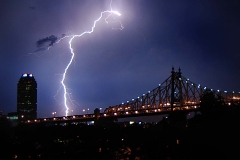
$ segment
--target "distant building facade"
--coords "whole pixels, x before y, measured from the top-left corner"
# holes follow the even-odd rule
[[[12,112],[8,113],[7,117],[8,117],[9,120],[18,120],[18,113],[16,112]]]
[[[17,108],[18,120],[21,121],[25,120],[36,119],[37,117],[37,83],[35,80],[33,75],[28,73],[24,73],[26,74],[23,74],[18,82],[17,87]]]
[[[12,112],[8,113],[8,115],[6,117],[6,119],[8,119],[10,125],[13,126],[17,126],[19,124],[18,121],[19,123],[18,118],[18,113],[16,112]]]

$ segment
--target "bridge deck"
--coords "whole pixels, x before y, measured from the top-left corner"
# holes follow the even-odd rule
[[[131,111],[122,111],[111,113],[100,113],[99,119],[116,118],[114,119],[122,118],[138,117],[145,116],[152,116],[159,115],[170,114],[171,112],[171,108],[166,108],[166,110],[160,109],[150,109]],[[94,121],[95,119],[95,115],[93,114],[84,114],[86,115],[81,115],[65,116],[61,117],[43,118],[32,120],[28,120],[24,122],[26,123],[62,123],[81,122]],[[200,110],[198,109],[200,108],[195,108],[181,109],[177,110],[176,108],[173,108],[173,112],[186,113],[187,113]]]

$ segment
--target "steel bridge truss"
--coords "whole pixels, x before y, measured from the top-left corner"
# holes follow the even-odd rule
[[[115,106],[111,106],[105,109],[104,113],[109,114],[115,115],[124,114],[134,114],[145,113],[160,112],[167,111],[195,109],[197,110],[200,106],[200,100],[205,90],[209,90],[213,92],[216,97],[221,96],[224,102],[228,104],[236,103],[240,103],[240,92],[237,93],[217,90],[210,89],[206,87],[202,87],[200,84],[196,84],[181,75],[181,69],[179,68],[178,72],[174,71],[174,68],[172,68],[171,76],[170,76],[156,88],[143,95],[125,103],[120,104]]]

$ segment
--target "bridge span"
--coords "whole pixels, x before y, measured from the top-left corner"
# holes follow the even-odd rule
[[[152,116],[159,115],[170,114],[171,112],[171,108],[169,107],[167,107],[163,109],[146,109],[139,111],[138,110],[132,111],[131,110],[123,112],[123,111],[111,113],[102,113],[88,114],[81,115],[65,116],[57,117],[45,118],[41,118],[33,120],[28,120],[24,122],[27,123],[64,123],[79,122],[83,122],[94,121],[98,119],[110,119],[129,118],[133,117]],[[177,108],[173,108],[174,112],[184,113],[195,112],[199,111],[199,108],[191,106],[183,109]]]

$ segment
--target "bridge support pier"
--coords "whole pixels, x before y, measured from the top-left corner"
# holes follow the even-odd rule
[[[94,117],[95,115],[94,120],[94,124],[95,126],[99,124],[100,112],[100,111],[97,107],[94,111]]]

